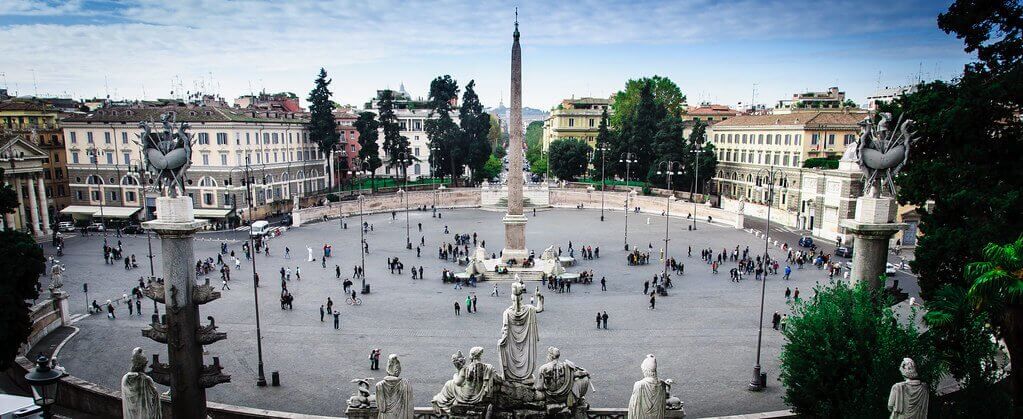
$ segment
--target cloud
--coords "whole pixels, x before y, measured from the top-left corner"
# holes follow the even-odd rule
[[[491,0],[463,2],[449,0],[433,2],[363,1],[264,1],[140,0],[125,2],[81,0],[67,2],[10,0],[0,2],[0,56],[6,57],[0,71],[17,82],[24,93],[33,69],[41,82],[41,92],[75,92],[84,96],[104,92],[107,85],[119,88],[120,96],[139,97],[144,84],[151,98],[155,91],[166,92],[171,79],[196,80],[213,78],[213,87],[231,96],[247,92],[249,83],[260,80],[274,84],[270,89],[304,91],[318,66],[324,66],[361,79],[340,81],[357,94],[346,102],[362,102],[390,76],[390,81],[426,66],[453,73],[475,57],[507,56],[514,7],[504,2]],[[679,2],[631,1],[610,2],[591,0],[556,2],[530,0],[521,3],[520,18],[523,39],[528,48],[577,49],[598,53],[609,47],[671,48],[678,46],[777,42],[796,45],[800,42],[935,30],[935,16],[943,7],[926,1],[892,2],[744,0],[725,2],[706,0]],[[39,48],[23,48],[26,40]],[[555,92],[554,96],[568,96],[572,92]],[[507,69],[505,62],[495,68]]]

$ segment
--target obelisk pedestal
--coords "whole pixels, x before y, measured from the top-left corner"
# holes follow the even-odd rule
[[[196,286],[195,281],[193,238],[195,232],[207,223],[202,220],[195,220],[191,197],[186,196],[172,197],[160,197],[156,199],[157,219],[143,223],[144,227],[155,231],[161,239],[164,301],[166,305],[166,339],[169,361],[167,370],[171,392],[172,417],[177,418],[203,418],[207,417],[205,387],[200,384],[203,367],[203,349],[197,338],[196,330],[200,327],[198,306],[193,300],[193,290]],[[153,368],[160,369],[160,365],[154,363]],[[163,380],[153,377],[159,382]]]
[[[519,265],[528,258],[528,252],[525,245],[525,227],[527,219],[523,214],[523,157],[522,146],[523,142],[521,92],[521,52],[517,19],[516,19],[512,50],[511,65],[511,103],[509,119],[509,138],[508,155],[509,163],[507,180],[508,184],[508,211],[503,220],[505,227],[505,246],[502,252],[502,260],[506,263],[513,261]]]
[[[895,217],[897,210],[897,205],[894,198],[886,197],[877,198],[869,197],[859,197],[856,201],[855,216],[853,220],[844,220],[841,224],[853,237],[853,252],[852,269],[850,273],[851,280],[854,284],[862,280],[868,281],[870,289],[878,289],[883,287],[880,277],[885,274],[888,257],[889,241],[894,234],[904,228],[905,224],[895,222]]]

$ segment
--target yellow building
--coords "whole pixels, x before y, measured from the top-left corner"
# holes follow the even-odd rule
[[[759,170],[771,166],[782,169],[785,174],[786,184],[774,202],[776,208],[794,212],[798,209],[802,167],[807,158],[841,156],[847,145],[855,141],[859,132],[858,123],[866,117],[866,113],[816,111],[769,115],[742,115],[733,117],[708,127],[708,137],[716,148],[719,163],[714,179],[717,191],[724,198],[753,202],[764,201],[766,193],[763,188],[756,188],[760,181],[757,176]]]
[[[605,109],[610,113],[611,100],[602,98],[565,99],[551,111],[550,115],[544,122],[542,142],[543,151],[546,153],[551,143],[559,139],[574,138],[585,141],[594,148],[602,114]]]

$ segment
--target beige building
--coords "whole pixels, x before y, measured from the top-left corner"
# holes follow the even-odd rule
[[[776,115],[746,115],[736,116],[708,127],[708,137],[717,149],[719,165],[713,181],[717,192],[725,199],[756,204],[766,202],[768,192],[762,187],[761,170],[773,166],[781,170],[785,175],[784,179],[779,179],[780,195],[776,195],[774,206],[789,213],[791,219],[788,224],[794,226],[798,223],[796,218],[801,209],[800,198],[800,184],[803,165],[807,158],[841,156],[846,146],[856,140],[859,129],[857,124],[865,117],[866,113],[834,112],[801,112]]]
[[[438,115],[433,115],[428,103],[424,98],[413,99],[402,84],[398,91],[392,91],[394,113],[400,130],[400,135],[407,138],[412,155],[412,162],[404,169],[411,181],[423,177],[432,176],[433,172],[431,153],[428,136],[426,132],[426,121],[433,119],[439,119]],[[400,177],[403,171],[399,166],[392,167],[387,164],[391,159],[383,148],[384,140],[383,128],[380,128],[378,137],[380,158],[383,162],[382,166],[376,170],[376,176],[393,177]],[[378,90],[376,96],[365,104],[366,110],[375,114],[379,117],[379,106],[384,90]],[[449,115],[456,125],[460,122],[458,111],[458,99],[454,98],[451,103],[453,110]]]
[[[306,114],[188,105],[188,106],[104,108],[87,114],[68,117],[62,123],[67,146],[68,175],[72,194],[72,205],[60,212],[78,219],[100,217],[105,219],[152,218],[155,209],[154,194],[144,194],[140,184],[148,184],[148,174],[142,180],[132,169],[140,163],[141,153],[138,145],[139,121],[159,120],[161,114],[174,112],[178,122],[188,122],[194,140],[187,192],[193,199],[197,217],[229,222],[236,216],[249,221],[244,181],[246,164],[253,182],[254,217],[259,218],[268,213],[290,210],[293,199],[326,189],[326,160],[308,135]],[[134,215],[144,208],[141,216]]]
[[[542,141],[542,148],[545,153],[553,141],[566,138],[575,138],[584,141],[592,147],[594,147],[599,128],[601,118],[604,110],[611,112],[611,100],[602,98],[565,99],[551,111],[550,115],[544,122]]]
[[[47,190],[48,185],[44,175],[48,153],[20,135],[0,131],[0,163],[4,170],[4,182],[13,187],[17,195],[18,205],[13,213],[3,215],[3,228],[14,229],[38,236],[52,234],[51,229]]]
[[[846,94],[837,87],[830,87],[827,91],[821,92],[806,92],[793,94],[791,99],[780,100],[775,106],[773,110],[773,114],[785,114],[795,112],[803,112],[807,111],[818,112],[829,112],[842,111],[846,108]]]

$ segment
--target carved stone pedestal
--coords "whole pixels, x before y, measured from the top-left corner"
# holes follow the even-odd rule
[[[893,198],[883,198],[861,197],[856,199],[856,211],[854,220],[844,220],[841,224],[853,238],[853,262],[850,277],[853,283],[863,280],[868,281],[871,289],[877,289],[884,286],[879,277],[885,273],[888,258],[889,240],[897,232],[906,225],[894,222],[897,206]]]

